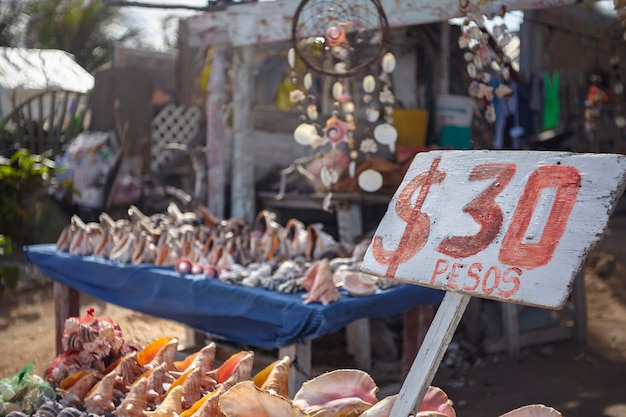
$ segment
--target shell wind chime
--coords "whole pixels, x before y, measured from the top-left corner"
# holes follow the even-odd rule
[[[480,104],[479,108],[483,109],[485,119],[490,123],[494,123],[496,119],[496,113],[494,103],[494,98],[509,98],[513,93],[511,81],[519,82],[518,72],[512,67],[511,59],[504,53],[503,49],[512,38],[505,23],[494,24],[490,33],[485,25],[485,19],[492,19],[496,17],[503,18],[506,11],[504,6],[493,16],[485,16],[481,11],[478,5],[472,3],[468,0],[460,0],[460,8],[465,18],[463,23],[464,29],[459,38],[459,48],[468,50],[463,54],[467,65],[467,73],[471,81],[468,88],[469,96],[474,98]],[[491,75],[493,71],[497,80]]]
[[[394,153],[397,132],[393,125],[392,115],[395,99],[392,89],[391,75],[397,63],[393,54],[386,51],[389,30],[385,14],[379,0],[355,0],[339,3],[323,0],[304,0],[299,5],[293,20],[292,33],[293,46],[288,53],[288,61],[293,85],[298,86],[290,94],[290,99],[301,113],[301,124],[294,130],[294,139],[300,144],[330,155],[324,162],[319,174],[320,180],[327,191],[324,208],[329,209],[333,186],[338,182],[346,167],[338,162],[342,159],[342,154],[348,156],[347,173],[353,179],[357,174],[357,163],[359,159],[378,152],[380,145],[388,146],[390,151]],[[357,183],[362,190],[373,193],[383,186],[383,175],[374,169],[366,169],[358,174]],[[332,104],[329,117],[324,120],[321,115],[323,107],[314,90],[314,79],[319,76],[324,77]],[[296,67],[298,60],[305,65],[306,71],[300,83],[297,76]],[[355,85],[360,91],[359,95],[362,105],[357,106],[353,92]],[[356,120],[366,120],[367,127],[359,126]],[[369,72],[380,71],[377,77]]]

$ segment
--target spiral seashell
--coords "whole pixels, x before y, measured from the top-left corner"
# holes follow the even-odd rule
[[[368,75],[364,77],[362,84],[363,89],[365,93],[370,94],[375,90],[376,86],[376,81],[374,76],[372,75]]]
[[[56,417],[63,408],[63,405],[56,401],[49,400],[43,403],[35,412],[33,416],[36,417]]]
[[[85,413],[74,407],[64,407],[57,415],[57,417],[84,417]]]
[[[27,414],[21,411],[12,411],[7,414],[6,413],[6,417],[30,417],[29,414]]]
[[[391,73],[395,70],[396,64],[396,59],[394,55],[390,52],[386,52],[382,59],[382,69],[387,73]]]
[[[72,351],[76,352],[82,350],[84,344],[86,343],[93,342],[99,336],[99,331],[86,324],[80,323],[79,327],[73,332],[64,334],[62,341],[62,344],[64,351]]]
[[[342,33],[340,28],[336,26],[332,26],[328,28],[327,27],[325,34],[326,38],[332,41],[334,41],[340,38]]]
[[[337,21],[331,23],[331,25],[327,27],[324,34],[326,43],[330,46],[342,45],[346,43],[346,37],[347,29],[352,26],[352,22],[335,22]]]
[[[346,140],[347,138],[347,133],[350,127],[350,124],[341,120],[334,115],[327,120],[326,125],[323,130],[324,138],[332,144],[337,144]]]

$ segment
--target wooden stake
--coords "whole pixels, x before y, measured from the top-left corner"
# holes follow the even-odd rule
[[[446,292],[444,297],[421,347],[396,400],[390,416],[395,417],[406,417],[416,412],[423,399],[426,392],[432,381],[447,348],[469,302],[471,296],[453,292]]]

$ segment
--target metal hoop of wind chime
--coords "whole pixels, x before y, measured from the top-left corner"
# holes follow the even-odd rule
[[[395,70],[396,62],[394,55],[386,51],[389,40],[389,29],[387,19],[379,0],[350,0],[341,3],[327,0],[304,0],[298,5],[292,24],[292,47],[288,53],[288,63],[291,70],[291,81],[296,88],[290,92],[290,99],[301,113],[300,118],[302,122],[294,131],[294,138],[298,142],[330,157],[325,159],[319,175],[321,181],[327,192],[323,208],[329,209],[333,187],[338,181],[341,174],[336,157],[339,146],[347,146],[349,176],[354,179],[358,160],[377,152],[379,144],[389,146],[391,152],[395,151],[397,132],[393,125],[392,115],[395,97],[392,91],[391,73]],[[321,99],[316,96],[313,88],[316,75],[331,81],[332,109],[330,116],[325,120],[320,120]],[[357,179],[360,189],[369,192],[375,192],[383,186],[383,175],[374,169],[366,169],[359,174]],[[364,106],[356,106],[351,89],[356,78],[363,91],[359,95]],[[300,81],[296,71],[298,60],[306,67],[306,72]],[[357,126],[357,120],[367,120],[367,126]],[[379,71],[378,76],[372,75],[372,71]]]

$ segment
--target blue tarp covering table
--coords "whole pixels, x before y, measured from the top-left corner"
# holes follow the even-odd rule
[[[420,304],[437,304],[443,297],[442,291],[406,284],[382,291],[367,297],[353,297],[344,292],[340,300],[325,306],[315,303],[305,305],[301,294],[282,294],[260,288],[250,288],[222,283],[216,279],[207,279],[202,276],[181,275],[172,268],[158,267],[152,264],[130,265],[89,256],[76,256],[57,251],[54,245],[34,245],[25,247],[25,253],[28,260],[38,266],[44,275],[55,281],[102,300],[127,308],[155,316],[180,322],[198,330],[220,336],[233,341],[263,348],[279,348],[339,330],[355,320],[388,316],[401,313]]]

